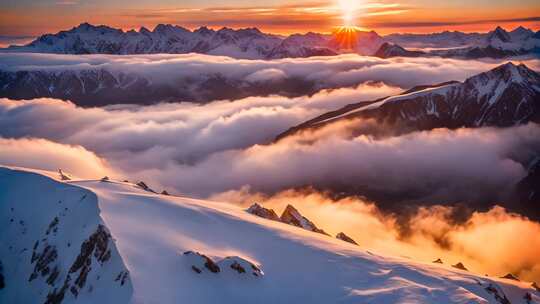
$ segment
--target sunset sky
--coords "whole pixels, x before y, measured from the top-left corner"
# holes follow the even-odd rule
[[[520,24],[536,30],[540,29],[540,2],[536,0],[509,1],[505,0],[463,0],[441,1],[413,0],[344,0],[318,1],[308,0],[302,1],[268,0],[263,2],[242,0],[225,1],[213,0],[187,0],[183,1],[163,0],[44,0],[40,1],[24,0],[5,0],[0,3],[0,37],[27,36],[32,37],[45,33],[68,29],[82,22],[89,22],[95,24],[104,24],[124,29],[137,29],[143,26],[151,29],[158,23],[169,23],[191,28],[207,25],[214,28],[225,26],[237,28],[255,26],[264,31],[286,34],[311,31],[330,32],[332,28],[347,23],[366,29],[374,30],[381,34],[396,32],[426,32],[446,30],[479,31],[488,31],[498,24],[510,30]]]

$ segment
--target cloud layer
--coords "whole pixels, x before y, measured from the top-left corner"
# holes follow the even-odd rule
[[[452,213],[457,211],[451,207],[436,206],[422,208],[405,221],[383,213],[372,203],[355,198],[333,199],[322,193],[314,191],[298,191],[288,190],[269,196],[251,192],[245,189],[223,193],[212,198],[216,200],[234,202],[246,207],[254,202],[258,202],[280,214],[287,204],[292,204],[319,227],[333,235],[344,232],[358,242],[361,247],[377,253],[404,256],[427,262],[441,258],[447,266],[461,262],[471,271],[478,274],[487,274],[491,276],[503,276],[510,272],[523,280],[536,281],[540,280],[540,261],[537,256],[540,251],[540,224],[517,215],[509,213],[500,207],[495,207],[485,212],[474,212],[462,222],[454,222]]]
[[[283,95],[292,97],[313,94],[321,90],[354,87],[366,82],[382,82],[389,86],[407,89],[417,85],[433,84],[454,80],[461,81],[472,75],[493,68],[502,61],[470,61],[435,58],[404,58],[382,59],[374,57],[351,55],[273,60],[240,60],[231,58],[196,54],[174,55],[167,54],[118,56],[104,55],[87,55],[83,56],[44,54],[20,54],[0,53],[0,72],[36,71],[52,73],[53,77],[46,77],[42,73],[33,78],[41,79],[36,84],[29,80],[21,80],[12,85],[18,89],[1,93],[16,98],[57,97],[88,106],[121,103],[155,103],[159,101],[183,101],[206,102],[214,100],[236,99],[251,96]],[[539,68],[538,60],[521,60],[532,68]],[[23,75],[8,74],[4,80]],[[33,86],[46,83],[38,90]],[[116,84],[110,77],[117,79],[120,85]],[[31,83],[32,87],[25,87],[26,82]],[[65,74],[75,72],[75,77]],[[32,95],[35,90],[40,93]]]
[[[477,202],[492,203],[504,199],[515,184],[527,174],[523,164],[540,150],[540,127],[534,124],[506,129],[465,129],[452,131],[443,129],[389,137],[351,136],[348,123],[334,124],[311,133],[305,133],[272,143],[274,136],[290,126],[326,111],[328,107],[347,103],[361,94],[384,95],[395,88],[365,85],[356,90],[346,89],[321,93],[314,96],[290,99],[281,97],[250,98],[234,102],[217,102],[204,106],[189,104],[171,104],[146,107],[128,106],[86,109],[77,107],[72,104],[54,100],[14,101],[0,100],[0,136],[7,138],[35,137],[72,145],[80,145],[106,159],[114,167],[132,177],[143,178],[178,192],[203,196],[248,186],[254,190],[268,193],[308,185],[348,192],[385,193],[380,202],[397,198],[402,201],[429,202]],[[374,122],[362,121],[366,128],[375,127]]]
[[[80,146],[66,145],[53,142],[43,139],[26,138],[20,139],[5,139],[0,137],[0,164],[4,165],[39,169],[43,170],[54,171],[61,169],[67,170],[76,177],[93,179],[113,174],[117,174],[107,165],[106,161]]]
[[[245,204],[257,200],[279,209],[286,203],[293,203],[326,230],[333,232],[345,231],[367,247],[429,260],[441,256],[450,262],[465,261],[474,271],[487,271],[498,276],[510,270],[526,278],[539,278],[539,271],[533,250],[540,248],[534,238],[539,232],[538,224],[496,208],[486,212],[473,212],[459,222],[455,222],[457,209],[439,206],[421,208],[405,220],[382,213],[378,207],[357,198],[332,199],[317,192],[301,192],[296,189],[306,186],[349,192],[384,193],[375,203],[381,206],[385,200],[398,199],[404,206],[411,202],[429,205],[451,202],[469,205],[475,202],[488,202],[484,207],[503,201],[512,188],[527,173],[523,164],[540,151],[540,125],[532,124],[504,129],[492,128],[424,131],[395,136],[354,136],[350,130],[351,122],[341,122],[274,142],[273,138],[290,127],[326,112],[349,104],[394,94],[413,85],[463,79],[493,66],[496,62],[464,62],[456,60],[410,59],[385,60],[355,56],[268,61],[246,61],[200,55],[106,56],[27,55],[0,56],[2,70],[75,70],[104,68],[120,72],[140,73],[154,82],[167,83],[173,78],[205,77],[217,74],[247,83],[264,83],[279,88],[279,81],[298,79],[319,83],[316,94],[291,98],[275,95],[267,97],[249,97],[231,101],[216,101],[203,105],[190,103],[160,104],[151,106],[119,105],[100,108],[80,108],[71,103],[52,99],[38,99],[27,101],[0,99],[0,164],[55,170],[59,168],[84,178],[99,178],[105,175],[133,180],[144,180],[157,190],[221,199]],[[366,120],[352,123],[367,128],[381,128],[374,121]],[[482,246],[495,232],[498,238],[497,247]],[[524,238],[515,239],[515,230]]]

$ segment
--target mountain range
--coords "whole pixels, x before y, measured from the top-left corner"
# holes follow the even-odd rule
[[[501,304],[533,303],[540,300],[540,294],[535,284],[520,281],[512,275],[501,278],[473,274],[460,261],[452,261],[457,267],[450,264],[417,262],[410,259],[376,254],[362,247],[345,241],[349,237],[340,233],[338,239],[280,222],[256,216],[230,204],[157,194],[146,190],[136,184],[108,179],[83,180],[49,171],[0,167],[0,188],[9,190],[0,192],[0,303],[7,303],[221,303],[334,303],[338,298],[340,303],[398,303],[414,301],[420,303],[469,303],[473,302]]]
[[[151,31],[143,27],[138,31],[133,30],[125,31],[102,25],[96,26],[84,23],[67,31],[61,31],[55,34],[45,34],[25,46],[12,46],[1,51],[8,52],[29,52],[71,54],[145,54],[168,53],[174,54],[195,53],[226,56],[244,59],[270,59],[321,56],[330,56],[345,53],[354,53],[365,55],[384,54],[380,49],[385,42],[397,45],[401,48],[435,48],[428,51],[413,51],[416,55],[467,58],[479,58],[486,57],[497,58],[538,53],[540,46],[539,34],[521,26],[510,32],[499,27],[488,33],[475,33],[447,32],[428,34],[393,34],[382,37],[373,31],[362,31],[357,29],[345,30],[337,30],[330,34],[311,33],[297,34],[285,37],[262,32],[256,28],[236,29],[224,28],[217,30],[202,27],[192,31],[179,26],[159,24]],[[393,52],[385,56],[406,56],[406,53]]]
[[[379,124],[406,132],[410,130],[427,130],[438,128],[482,127],[487,126],[505,127],[532,122],[540,123],[540,74],[522,64],[517,65],[509,62],[491,70],[471,77],[462,82],[455,81],[434,85],[417,86],[398,95],[371,101],[365,101],[348,105],[340,109],[324,114],[297,126],[280,135],[278,139],[302,130],[319,127],[342,120],[348,120],[356,118],[367,118],[376,119]]]
[[[115,68],[110,65],[89,65],[82,68],[71,68],[49,69],[45,66],[20,70],[0,69],[0,97],[15,99],[53,98],[70,101],[79,106],[86,107],[103,106],[117,104],[130,104],[149,105],[164,102],[192,102],[201,104],[218,100],[236,100],[252,96],[266,96],[275,94],[290,97],[314,94],[320,90],[321,83],[307,77],[284,76],[270,81],[261,81],[249,78],[249,74],[241,77],[217,71],[209,71],[191,75],[187,75],[180,70],[171,71],[163,78],[160,74],[144,73],[144,65],[138,65],[136,69],[129,69]]]
[[[352,123],[351,129],[354,135],[369,134],[376,136],[407,133],[438,128],[456,129],[461,128],[496,127],[501,128],[530,123],[540,123],[540,74],[522,64],[516,65],[510,62],[486,72],[473,76],[462,82],[455,81],[434,85],[419,86],[406,91],[401,94],[370,101],[366,101],[348,105],[340,109],[323,114],[296,126],[277,136],[278,141],[294,134],[317,129],[327,125],[347,121]],[[516,193],[508,198],[506,207],[514,211],[522,212],[531,218],[540,219],[540,209],[533,207],[540,203],[539,192],[539,163],[537,159],[528,159],[522,165],[528,169],[528,174],[516,187]],[[334,192],[366,195],[382,204],[387,203],[390,208],[395,205],[392,202],[414,199],[415,193],[400,193],[398,198],[394,198],[387,192],[370,193],[368,189],[360,189],[337,186]],[[366,128],[362,122],[367,119],[376,121],[376,127]],[[540,151],[536,152],[540,158]]]
[[[509,32],[498,26],[496,29],[486,34],[451,32],[447,32],[424,35],[398,34],[385,37],[389,42],[381,47],[374,55],[381,58],[400,57],[420,57],[435,56],[449,58],[463,58],[468,59],[491,58],[504,58],[523,55],[530,55],[537,56],[540,52],[540,34],[523,27],[519,27]],[[404,46],[412,48],[413,50],[404,49]]]

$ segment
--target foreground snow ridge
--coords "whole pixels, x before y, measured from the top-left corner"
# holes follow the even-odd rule
[[[1,167],[0,175],[0,276],[3,280],[0,285],[0,303],[539,303],[540,295],[530,284],[512,279],[496,279],[484,277],[444,265],[420,263],[409,260],[370,254],[359,246],[278,221],[261,218],[229,204],[156,194],[130,183],[110,180],[79,180],[73,177],[64,180],[56,173]]]

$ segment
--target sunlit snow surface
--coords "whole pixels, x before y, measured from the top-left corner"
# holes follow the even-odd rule
[[[6,212],[6,197],[31,199],[36,209],[48,209],[43,215],[54,213],[55,206],[44,206],[43,197],[65,187],[65,183],[92,191],[97,199],[101,219],[111,232],[120,255],[129,272],[133,288],[132,303],[500,303],[485,289],[491,284],[497,284],[512,303],[525,303],[525,292],[531,293],[534,301],[540,301],[539,295],[525,282],[488,278],[442,265],[422,263],[371,253],[365,248],[285,224],[256,217],[231,204],[160,195],[147,192],[130,183],[116,182],[103,182],[96,180],[51,181],[40,175],[0,168],[0,189],[10,194],[0,194],[0,211]],[[192,270],[184,251],[197,251],[217,261],[229,256],[238,256],[260,267],[265,275],[257,277],[224,269],[219,273],[204,271],[199,274]],[[10,295],[25,291],[27,280],[9,281],[13,274],[6,273],[8,286],[0,292],[0,303]],[[27,263],[1,252],[2,263]],[[17,235],[0,232],[0,242],[11,242]],[[113,294],[108,297],[100,295],[99,303],[117,303]],[[6,223],[0,213],[0,229]],[[18,186],[5,188],[9,182]],[[44,173],[54,178],[57,173]],[[118,289],[110,288],[112,294]]]

